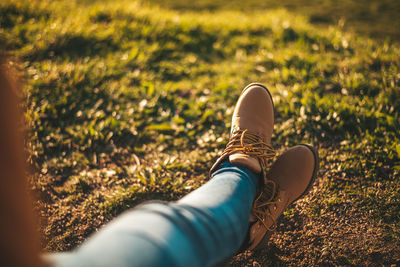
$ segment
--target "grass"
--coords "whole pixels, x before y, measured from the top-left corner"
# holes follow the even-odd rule
[[[259,12],[263,10],[270,9],[285,8],[290,11],[307,16],[307,20],[314,25],[327,26],[334,24],[339,24],[343,26],[347,29],[354,30],[358,33],[383,40],[390,39],[397,42],[400,40],[400,18],[398,15],[400,12],[400,2],[391,0],[316,0],[312,1],[300,0],[283,0],[279,1],[269,0],[249,0],[245,1],[237,0],[199,0],[190,2],[190,4],[184,0],[146,0],[146,2],[152,3],[156,3],[163,7],[183,11],[194,11],[198,10],[207,11],[230,10],[238,10],[249,14],[255,11]]]
[[[81,3],[77,1],[9,1],[0,3],[0,43],[18,59],[26,79],[25,102],[25,117],[30,130],[27,142],[29,162],[33,171],[29,186],[37,199],[36,206],[42,222],[43,248],[47,251],[65,251],[77,246],[93,231],[123,211],[147,199],[175,200],[206,182],[208,170],[227,141],[233,106],[243,87],[254,80],[266,83],[272,92],[276,110],[276,123],[272,144],[280,151],[298,143],[312,143],[320,150],[321,168],[315,189],[303,200],[292,206],[280,220],[272,241],[261,253],[243,253],[233,258],[230,265],[343,265],[400,264],[400,144],[399,125],[400,47],[394,42],[372,40],[334,25],[322,28],[311,25],[308,18],[282,10],[260,10],[247,14],[236,10],[211,12],[194,10],[174,11],[129,1]]]

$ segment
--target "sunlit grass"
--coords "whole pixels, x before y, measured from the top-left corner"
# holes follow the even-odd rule
[[[354,216],[354,209],[368,219],[368,226],[383,232],[375,241],[386,252],[380,261],[390,263],[400,255],[394,253],[399,246],[400,189],[399,82],[399,46],[388,42],[383,43],[364,38],[336,27],[316,28],[310,25],[306,18],[281,10],[262,10],[247,14],[238,11],[198,12],[174,12],[134,2],[98,2],[82,4],[72,1],[9,1],[0,4],[0,42],[18,58],[26,77],[26,117],[30,130],[28,146],[29,160],[34,172],[30,186],[38,199],[37,208],[44,222],[43,232],[45,250],[65,250],[76,246],[92,231],[121,212],[147,199],[174,200],[206,182],[208,170],[227,141],[233,106],[243,87],[254,80],[265,83],[272,92],[276,110],[276,122],[273,145],[280,150],[298,143],[312,143],[320,149],[321,169],[318,188],[299,207],[288,212],[288,217],[300,213],[316,222],[322,221],[328,230],[335,217]],[[346,260],[354,264],[367,263],[368,245],[359,245]],[[308,253],[306,259],[288,258],[303,264],[317,264],[319,258]],[[343,245],[331,248],[336,256],[343,252]],[[329,262],[340,265],[340,260],[333,258]],[[323,249],[315,244],[315,250]]]

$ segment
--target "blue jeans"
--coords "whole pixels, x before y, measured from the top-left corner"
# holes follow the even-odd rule
[[[225,162],[213,175],[211,180],[207,183],[178,201],[169,203],[163,202],[150,202],[139,206],[132,210],[126,212],[102,229],[73,252],[46,255],[56,266],[212,266],[234,255],[240,247],[247,233],[250,213],[252,204],[255,197],[259,181],[259,176],[245,168]]]

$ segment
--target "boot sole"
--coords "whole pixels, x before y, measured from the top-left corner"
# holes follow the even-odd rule
[[[313,147],[307,144],[301,144],[299,145],[304,146],[309,149],[313,153],[314,157],[314,168],[312,176],[310,181],[304,192],[292,202],[287,206],[289,206],[306,195],[310,190],[312,187],[314,182],[315,182],[319,168],[319,162],[320,162],[319,158],[319,154],[317,150]],[[262,249],[266,243],[270,238],[272,234],[272,232],[267,231],[262,239],[259,243],[253,250],[254,251],[258,251]],[[276,219],[279,220],[280,216]]]

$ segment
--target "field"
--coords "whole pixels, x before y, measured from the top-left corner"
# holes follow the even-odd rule
[[[248,0],[244,1],[240,0],[199,0],[195,1],[177,0],[145,0],[145,2],[156,3],[166,8],[184,11],[196,11],[200,10],[204,11],[235,10],[250,13],[256,11],[261,11],[267,9],[285,8],[290,11],[307,16],[309,22],[325,27],[332,24],[339,24],[347,30],[354,30],[358,33],[382,40],[389,39],[398,42],[400,39],[400,2],[392,0],[316,0],[312,1],[302,0],[282,0],[278,1],[270,0]]]
[[[321,167],[316,185],[308,196],[291,207],[279,221],[277,230],[268,246],[259,253],[246,252],[236,256],[228,263],[233,266],[282,265],[381,265],[400,264],[400,49],[398,42],[372,38],[336,23],[317,26],[310,24],[309,17],[281,9],[256,8],[249,13],[238,10],[168,9],[133,1],[92,1],[8,0],[0,3],[0,44],[16,58],[25,78],[24,105],[28,134],[27,141],[28,159],[32,172],[29,186],[36,198],[35,207],[40,216],[43,251],[65,251],[76,247],[91,233],[122,212],[148,199],[175,200],[206,182],[208,170],[229,139],[230,118],[236,100],[244,86],[253,81],[265,83],[272,92],[275,105],[276,121],[272,144],[281,152],[297,143],[310,143],[319,148]]]

